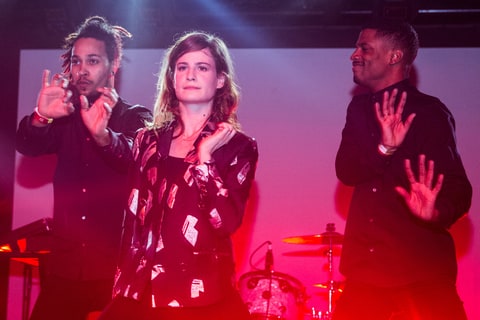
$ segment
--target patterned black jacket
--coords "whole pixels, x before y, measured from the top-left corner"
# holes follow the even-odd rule
[[[135,162],[131,172],[131,184],[129,201],[126,212],[122,255],[113,294],[138,299],[147,299],[155,307],[187,307],[207,305],[217,302],[230,290],[234,289],[234,264],[230,237],[241,225],[249,192],[254,178],[258,156],[256,141],[239,132],[225,145],[213,153],[213,162],[199,166],[195,148],[203,138],[213,132],[216,124],[208,122],[184,160],[168,156],[175,123],[162,129],[146,129],[140,132],[135,141],[134,150]]]

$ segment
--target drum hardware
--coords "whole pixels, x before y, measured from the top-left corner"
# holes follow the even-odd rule
[[[266,241],[254,251],[250,258],[250,263],[252,267],[252,256],[262,247],[266,245],[267,249],[265,256],[265,266],[263,270],[252,271],[245,274],[240,277],[238,283],[241,295],[250,312],[252,319],[259,320],[303,320],[306,300],[305,287],[296,279],[286,274],[280,272],[274,271],[274,263],[272,245],[271,241]]]
[[[328,290],[328,310],[320,319],[330,320],[332,316],[333,304],[333,295],[338,289],[338,287],[333,279],[333,267],[334,245],[341,245],[343,242],[343,235],[335,231],[335,223],[327,223],[325,232],[319,234],[300,236],[296,236],[284,238],[283,241],[290,244],[303,244],[326,245],[328,246],[325,252],[328,260],[328,280],[325,286]],[[318,314],[312,314],[313,317],[318,316]]]
[[[239,287],[241,295],[248,308],[253,319],[264,320],[276,319],[287,320],[303,320],[306,299],[305,288],[296,278],[277,271],[267,272],[264,270],[259,270],[246,273],[239,278]]]
[[[293,257],[326,257],[329,253],[329,247],[327,246],[323,246],[318,249],[308,250],[300,250],[284,252],[283,251],[282,256]],[[341,249],[339,246],[335,246],[332,252],[333,256],[339,257],[341,254]]]
[[[343,292],[342,286],[343,288],[343,282],[337,281],[333,281],[333,283],[321,283],[315,284],[312,286],[323,289],[329,289],[332,285],[333,287],[335,292],[339,292],[339,293]]]
[[[299,236],[288,237],[283,239],[284,243],[295,244],[302,244],[325,245],[338,245],[342,244],[343,240],[343,235],[335,231],[335,227],[333,223],[327,223],[327,231],[323,233],[319,234]]]
[[[323,317],[322,311],[317,311],[314,306],[313,308],[312,306],[311,311],[311,319],[322,319]]]
[[[268,316],[270,315],[270,306],[272,295],[272,289],[273,279],[272,275],[273,271],[273,258],[272,243],[269,241],[267,241],[268,245],[267,250],[265,257],[265,271],[268,275],[269,284],[268,287],[268,291],[264,291],[262,294],[262,298],[264,298],[267,302],[265,314]]]

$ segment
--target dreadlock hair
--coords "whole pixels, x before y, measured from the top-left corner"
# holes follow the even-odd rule
[[[123,38],[131,38],[132,34],[123,27],[109,24],[107,20],[103,17],[97,16],[93,16],[88,18],[78,27],[76,31],[70,34],[65,38],[63,47],[66,51],[62,55],[63,62],[62,64],[63,72],[67,74],[70,73],[71,56],[74,45],[77,40],[81,38],[93,38],[98,40],[104,42],[108,59],[111,63],[116,60],[121,61],[123,50]]]

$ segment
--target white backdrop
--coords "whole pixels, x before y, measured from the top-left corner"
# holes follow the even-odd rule
[[[271,241],[274,255],[274,269],[278,272],[294,278],[305,287],[309,298],[305,305],[327,311],[327,291],[313,285],[327,281],[327,259],[322,246],[286,244],[282,241],[285,237],[323,233],[327,223],[335,223],[338,232],[343,232],[351,189],[339,184],[334,171],[334,160],[345,118],[346,108],[354,89],[349,59],[352,49],[232,49],[242,96],[239,114],[245,132],[258,140],[260,156],[255,186],[243,226],[235,236],[238,277],[249,274],[253,269],[249,262],[256,268],[263,269],[266,247],[257,248],[267,241]],[[473,203],[469,216],[458,222],[451,230],[457,245],[459,268],[458,286],[470,319],[480,319],[478,304],[480,300],[480,242],[475,236],[480,225],[478,188],[480,184],[480,171],[477,159],[480,154],[478,132],[480,121],[478,78],[480,71],[480,48],[430,48],[421,49],[415,65],[415,78],[420,90],[439,97],[450,109],[456,118],[458,145],[468,174],[474,189]],[[13,229],[52,214],[51,179],[54,157],[29,159],[17,155]],[[154,97],[156,76],[163,49],[127,49],[118,88],[121,96],[133,103],[138,103],[151,107]],[[41,71],[46,68],[58,73],[60,50],[23,50],[21,54],[18,119],[32,111],[41,82]],[[12,262],[8,310],[8,320],[20,319],[22,296],[22,266],[17,262]],[[334,251],[334,279],[339,281],[343,278],[338,272],[339,245]],[[38,291],[38,279],[34,277],[32,306]]]

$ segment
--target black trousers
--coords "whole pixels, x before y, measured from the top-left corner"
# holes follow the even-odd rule
[[[403,287],[387,288],[381,288],[358,283],[347,282],[343,292],[336,303],[333,314],[333,320],[448,320],[466,320],[467,318],[462,302],[459,297],[455,286],[446,282],[430,283],[420,283]]]

